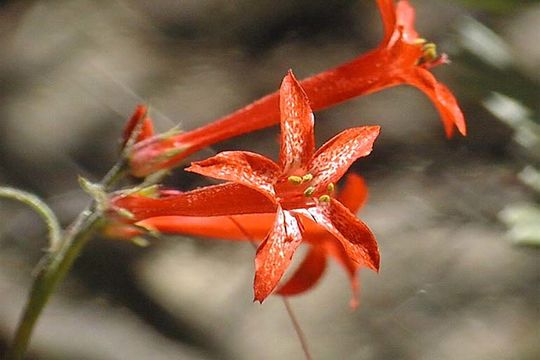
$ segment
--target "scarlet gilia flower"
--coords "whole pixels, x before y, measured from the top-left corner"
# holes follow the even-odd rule
[[[275,220],[275,213],[266,213],[264,214],[255,214],[224,216],[201,217],[187,216],[163,216],[149,218],[136,223],[136,227],[117,227],[108,232],[109,236],[128,239],[134,236],[143,234],[143,228],[159,233],[191,235],[225,240],[261,242],[265,239]],[[303,241],[309,244],[310,248],[306,256],[294,273],[286,282],[277,288],[276,295],[291,296],[301,294],[315,286],[323,275],[327,264],[327,258],[332,256],[345,270],[350,277],[352,292],[351,307],[355,308],[358,304],[358,284],[357,271],[361,266],[349,258],[342,245],[323,227],[312,221],[305,221],[302,235]],[[357,174],[348,174],[343,189],[336,195],[339,201],[355,215],[365,202],[367,194],[367,188],[363,179]]]
[[[164,215],[212,216],[270,212],[265,205],[256,207],[255,202],[262,204],[261,197],[266,198],[276,213],[274,222],[271,229],[257,251],[255,263],[255,278],[254,285],[255,299],[261,302],[274,290],[290,263],[295,251],[302,241],[303,222],[313,221],[330,233],[351,261],[374,270],[379,269],[379,254],[376,240],[368,227],[340,202],[333,197],[334,186],[356,159],[368,155],[380,130],[378,126],[351,128],[342,132],[315,151],[313,127],[313,115],[306,95],[290,71],[283,81],[280,92],[281,130],[281,145],[278,163],[256,153],[237,151],[223,152],[209,159],[194,163],[185,170],[232,182],[223,184],[215,199],[216,185],[161,199],[121,198],[116,201],[115,205],[126,209],[138,217],[145,213],[147,217]],[[252,198],[246,197],[246,188],[260,195]],[[196,196],[199,200],[207,198],[196,205],[192,202]],[[194,207],[192,212],[183,206]],[[228,201],[222,201],[228,196]],[[254,207],[259,211],[252,211]]]
[[[148,108],[144,105],[140,104],[136,107],[135,111],[124,127],[122,139],[122,147],[124,147],[132,135],[133,131],[138,130],[139,132],[137,138],[135,139],[135,143],[140,142],[154,135],[153,123],[151,119],[147,116]]]
[[[429,69],[441,64],[448,63],[448,58],[446,54],[438,55],[436,49],[436,45],[427,41],[419,36],[414,27],[415,17],[415,10],[407,0],[398,1],[396,6],[393,0],[377,0],[384,28],[384,37],[380,47],[364,56],[372,56],[376,58],[372,65],[379,69],[382,73],[377,74],[371,79],[386,87],[402,84],[412,85],[426,94],[433,103],[439,112],[448,138],[452,136],[456,127],[462,135],[466,136],[466,125],[463,114],[452,92],[443,84],[437,81]],[[346,65],[355,66],[354,61]],[[356,71],[364,71],[361,67]],[[389,73],[383,76],[384,71]],[[383,84],[386,80],[387,84]]]
[[[449,89],[443,84],[437,81],[428,69],[447,61],[447,55],[438,56],[435,45],[420,38],[414,28],[415,11],[408,1],[402,0],[395,4],[393,0],[377,0],[384,28],[384,38],[380,45],[375,49],[362,55],[347,63],[308,78],[300,82],[309,98],[312,109],[317,111],[357,97],[402,84],[412,85],[425,93],[435,105],[441,116],[447,137],[451,137],[456,126],[462,135],[466,135],[466,126],[463,115],[455,98]],[[165,138],[155,139],[141,144],[135,148],[130,160],[132,175],[143,177],[160,169],[171,168],[178,164],[189,155],[203,148],[230,138],[277,124],[279,120],[278,106],[279,100],[279,92],[274,92],[225,117],[197,129]]]

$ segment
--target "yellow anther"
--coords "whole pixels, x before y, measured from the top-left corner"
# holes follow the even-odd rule
[[[302,177],[303,182],[308,182],[312,180],[313,179],[313,175],[309,173],[308,173]]]
[[[422,38],[418,38],[414,40],[413,43],[414,44],[418,45],[423,44],[424,44],[428,41],[426,39]]]
[[[315,187],[311,186],[307,188],[306,188],[304,192],[304,196],[308,197],[312,195],[315,191]]]
[[[300,185],[303,181],[302,177],[298,176],[289,176],[288,179],[289,182],[294,185]]]
[[[320,196],[319,199],[320,202],[330,202],[331,198],[330,196],[325,194],[325,195]]]
[[[434,60],[438,57],[436,44],[432,43],[426,43],[422,48],[422,49],[424,56],[423,55],[424,60],[428,62]]]
[[[334,192],[335,188],[335,185],[333,183],[329,183],[327,186],[327,191],[330,193]]]

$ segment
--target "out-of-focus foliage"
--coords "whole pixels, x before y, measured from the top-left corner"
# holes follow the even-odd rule
[[[538,102],[540,91],[540,85],[520,69],[509,45],[493,31],[472,18],[465,18],[458,25],[460,52],[459,61],[464,64],[463,81],[469,91],[469,95],[480,100],[484,107],[498,119],[513,130],[513,138],[518,161],[525,167],[518,177],[523,184],[536,194],[536,200],[508,205],[498,216],[509,228],[508,236],[517,244],[540,246],[540,180],[540,173],[538,169],[540,162],[540,107]],[[515,2],[507,1],[510,5]]]
[[[533,246],[540,246],[540,206],[538,200],[540,200],[540,171],[529,164],[519,175],[519,177],[523,183],[529,186],[537,194],[536,203],[528,202],[513,204],[509,205],[500,213],[499,217],[509,228],[509,236],[518,244]]]

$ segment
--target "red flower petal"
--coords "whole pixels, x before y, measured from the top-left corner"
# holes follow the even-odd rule
[[[254,286],[255,300],[262,303],[270,294],[275,288],[291,262],[293,254],[302,241],[302,234],[297,219],[287,211],[283,211],[279,206],[273,228],[266,239],[258,248],[255,261],[255,275]]]
[[[341,242],[349,258],[361,265],[365,265],[374,270],[378,270],[380,258],[377,243],[374,236],[368,227],[338,201],[332,199],[330,203],[321,203],[319,206],[308,209],[307,211],[315,221],[324,227]]]
[[[377,0],[384,28],[384,37],[381,45],[384,47],[393,46],[400,38],[409,43],[411,43],[419,37],[414,27],[415,19],[415,9],[410,5],[409,1],[405,0],[398,1],[397,5],[394,4],[394,0]]]
[[[416,87],[426,94],[431,100],[436,107],[440,114],[442,119],[447,137],[449,138],[453,135],[454,127],[455,125],[461,134],[465,136],[467,132],[466,125],[463,114],[458,104],[456,99],[450,90],[443,84],[437,81],[433,74],[427,70],[420,67],[416,67],[413,72],[405,75],[407,83]]]
[[[342,187],[337,196],[337,199],[355,215],[359,210],[365,203],[367,200],[368,189],[364,180],[361,176],[351,173],[346,176],[345,185]]]
[[[319,281],[323,274],[326,267],[326,254],[324,248],[317,245],[313,245],[304,259],[296,271],[286,283],[279,287],[276,293],[280,295],[287,296],[296,295],[306,291],[315,285]]]
[[[280,174],[278,166],[271,160],[261,155],[252,152],[234,151],[226,151],[220,153],[213,157],[202,161],[192,163],[192,165],[184,170],[219,179],[232,181],[260,191],[271,199],[275,199],[274,184]]]
[[[265,196],[259,192],[248,187],[234,183],[226,183],[217,185],[200,188],[195,190],[159,199],[145,197],[140,195],[120,196],[113,199],[111,204],[115,207],[123,208],[129,211],[135,216],[135,220],[141,220],[147,218],[159,216],[179,215],[186,216],[210,216],[231,215],[253,213],[267,213],[275,211],[275,205]]]
[[[308,98],[291,71],[289,71],[282,83],[280,90],[281,135],[280,162],[283,173],[289,173],[297,169],[301,169],[305,170],[315,150],[313,126],[313,114],[310,107]]]
[[[394,32],[396,23],[396,14],[395,9],[394,0],[377,0],[377,3],[381,17],[382,23],[383,23],[384,33],[383,44],[387,44],[392,36]]]
[[[366,156],[371,152],[373,144],[378,135],[380,130],[380,126],[368,126],[348,129],[340,133],[323,145],[316,153],[310,166],[309,173],[313,174],[314,178],[311,184],[319,190],[326,188],[327,184],[337,182],[345,173],[355,160],[361,157]]]
[[[420,37],[418,35],[414,27],[415,21],[415,10],[410,4],[408,0],[402,0],[398,2],[395,10],[396,12],[396,24],[402,28],[402,35],[404,40],[408,42],[412,42]]]

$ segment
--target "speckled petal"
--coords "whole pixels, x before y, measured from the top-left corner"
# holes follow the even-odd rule
[[[302,235],[297,218],[288,212],[278,208],[273,228],[266,239],[260,246],[257,251],[255,262],[255,274],[254,287],[255,301],[263,302],[271,293],[275,289],[291,261],[295,251],[302,241]]]
[[[261,155],[252,152],[236,151],[225,151],[203,161],[195,162],[184,170],[215,178],[232,181],[250,187],[259,191],[273,200],[275,196],[274,185],[280,174],[278,166],[271,160]]]
[[[280,161],[283,173],[289,173],[297,169],[305,169],[315,150],[313,126],[313,114],[310,107],[308,98],[291,71],[289,71],[282,83],[280,90],[281,136]]]
[[[335,199],[328,203],[322,203],[317,206],[307,210],[312,219],[324,227],[341,242],[345,251],[350,259],[360,265],[365,266],[377,271],[379,267],[380,258],[376,239],[368,227],[346,208]]]
[[[317,152],[309,168],[309,172],[314,175],[311,185],[322,191],[330,183],[336,183],[345,173],[352,164],[359,158],[368,155],[372,150],[373,144],[378,135],[380,130],[380,126],[368,126],[348,129],[340,133],[323,145]]]

